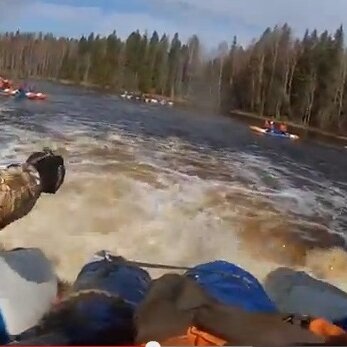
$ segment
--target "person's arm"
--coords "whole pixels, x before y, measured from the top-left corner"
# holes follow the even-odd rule
[[[41,185],[39,173],[32,165],[26,163],[19,165],[12,165],[5,169],[0,170],[0,229],[1,229],[18,219],[22,218],[31,211],[35,204],[41,193]]]
[[[31,154],[24,164],[11,165],[5,169],[0,170],[0,229],[29,213],[34,206],[41,193],[55,194],[64,182],[65,174],[65,170],[64,161],[62,157],[53,153],[50,149],[45,149],[41,152],[36,152]]]

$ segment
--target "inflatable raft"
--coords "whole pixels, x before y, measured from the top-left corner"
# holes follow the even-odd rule
[[[12,94],[16,100],[21,100],[25,99],[32,100],[45,100],[47,97],[48,96],[42,93],[36,93],[30,92],[24,93],[20,93],[17,91],[16,91]]]
[[[290,133],[285,134],[278,132],[268,132],[265,128],[261,128],[256,126],[250,126],[250,129],[256,132],[261,133],[266,135],[275,137],[284,138],[295,140],[299,139],[299,136],[294,134],[288,134]]]

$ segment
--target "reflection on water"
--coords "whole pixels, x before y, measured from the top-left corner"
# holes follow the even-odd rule
[[[55,263],[60,275],[72,280],[82,263],[95,251],[104,248],[135,260],[184,265],[191,265],[218,258],[233,261],[245,267],[261,278],[274,267],[285,264],[295,267],[305,267],[317,274],[347,287],[344,275],[347,259],[344,249],[347,221],[345,212],[347,185],[347,163],[344,152],[308,143],[293,143],[251,134],[245,126],[232,120],[218,117],[206,117],[163,107],[132,104],[92,92],[47,84],[43,88],[53,95],[47,103],[6,103],[1,106],[0,118],[3,130],[0,135],[2,164],[25,158],[30,151],[49,145],[64,155],[68,164],[67,182],[57,196],[44,196],[31,214],[5,229],[1,235],[6,247],[35,246],[42,247]]]

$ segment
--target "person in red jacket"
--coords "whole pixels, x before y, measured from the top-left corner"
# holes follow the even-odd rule
[[[11,88],[11,84],[9,80],[3,80],[3,89],[10,89]]]
[[[287,134],[288,130],[286,125],[285,123],[281,123],[279,127],[279,131],[283,134],[285,134],[283,135]]]
[[[269,120],[266,119],[264,123],[264,128],[266,129],[270,129],[270,124]]]
[[[266,120],[265,123],[266,132],[274,132],[275,130],[275,125],[274,121],[270,121]]]

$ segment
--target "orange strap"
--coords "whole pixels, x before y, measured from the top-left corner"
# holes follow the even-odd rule
[[[170,338],[161,343],[161,345],[166,346],[224,346],[226,343],[226,341],[219,338],[208,333],[201,331],[195,327],[189,327],[187,331],[186,335],[179,336]]]
[[[226,344],[226,341],[219,338],[215,336],[205,332],[199,330],[195,327],[190,327],[187,332],[187,336],[188,340],[192,342],[194,346],[212,346],[210,345],[217,346],[222,346]]]

